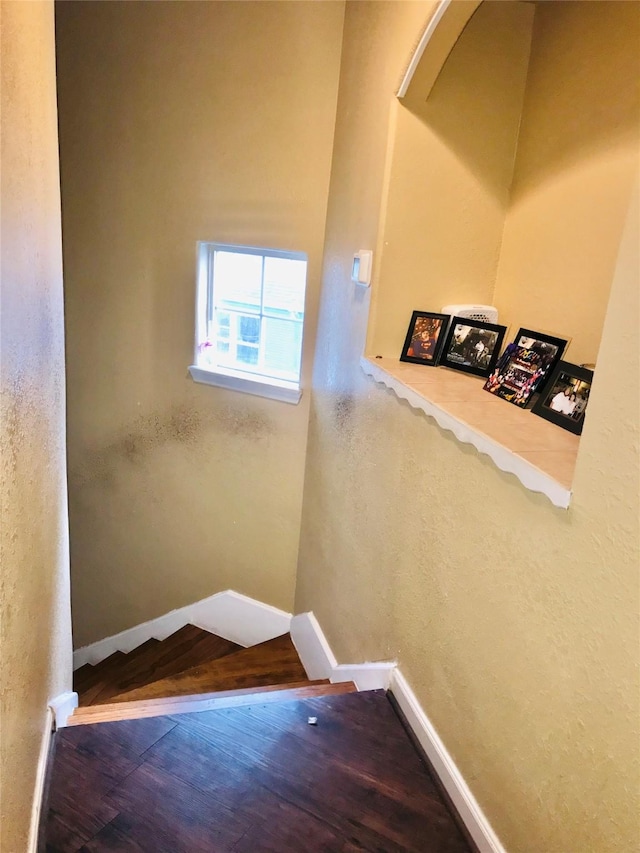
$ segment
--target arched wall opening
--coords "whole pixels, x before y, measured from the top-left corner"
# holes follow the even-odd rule
[[[636,4],[623,2],[531,2],[488,0],[480,2],[441,3],[440,16],[394,110],[382,227],[367,343],[367,354],[398,358],[412,309],[439,311],[445,304],[470,302],[495,304],[501,321],[515,332],[520,325],[572,339],[565,358],[575,363],[596,362],[612,277],[638,159],[637,43],[640,36]]]

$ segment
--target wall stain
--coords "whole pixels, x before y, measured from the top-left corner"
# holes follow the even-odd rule
[[[349,394],[342,394],[337,396],[333,404],[333,413],[337,428],[343,430],[349,428],[355,409],[355,399],[353,395]]]
[[[265,440],[274,432],[275,427],[271,420],[263,414],[239,409],[229,405],[210,411],[205,415],[197,409],[186,405],[172,406],[167,412],[140,416],[120,435],[102,447],[85,451],[79,465],[70,466],[70,472],[76,485],[98,480],[108,483],[112,482],[116,470],[124,463],[128,466],[139,466],[145,463],[153,453],[170,444],[178,444],[195,451],[206,441],[207,434],[224,433],[246,440],[255,441]]]

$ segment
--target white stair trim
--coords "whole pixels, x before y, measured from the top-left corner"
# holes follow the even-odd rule
[[[481,853],[505,853],[505,850],[460,772],[433,725],[425,713],[402,673],[397,668],[392,676],[390,689],[403,713],[434,768],[466,827]]]
[[[307,673],[308,678],[312,680],[329,678],[338,663],[313,612],[308,612],[292,617],[290,630],[293,643]]]
[[[74,670],[87,663],[97,664],[116,651],[127,653],[152,638],[162,640],[186,625],[191,624],[245,647],[249,647],[289,632],[291,614],[231,590],[226,590],[104,639],[74,651],[73,660]]]
[[[38,848],[40,820],[42,813],[48,762],[54,726],[54,715],[51,707],[47,706],[36,773],[28,840],[26,853],[38,853]]]
[[[59,695],[49,701],[49,707],[52,711],[54,720],[55,728],[59,729],[67,726],[68,719],[73,713],[74,709],[78,707],[78,693],[71,691]]]
[[[333,683],[353,681],[359,690],[388,689],[392,673],[396,666],[395,662],[369,662],[358,664],[339,665],[315,616],[311,611],[293,617],[290,624],[291,639],[310,680],[328,679]]]

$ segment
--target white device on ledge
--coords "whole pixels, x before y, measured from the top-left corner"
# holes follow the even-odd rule
[[[371,283],[372,251],[360,249],[357,253],[354,254],[353,259],[351,278],[354,282],[368,287]]]
[[[487,323],[498,324],[498,312],[495,307],[486,305],[466,304],[453,304],[442,307],[441,313],[465,318]]]

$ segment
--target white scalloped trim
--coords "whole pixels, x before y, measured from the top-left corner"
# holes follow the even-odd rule
[[[453,433],[460,442],[473,445],[478,452],[489,456],[497,467],[504,472],[513,474],[528,490],[545,495],[555,506],[565,509],[570,505],[571,492],[550,476],[517,454],[465,423],[459,420],[391,375],[368,358],[362,357],[360,363],[364,373],[393,391],[399,398],[404,399],[413,407],[422,410],[428,417],[433,417],[440,427]]]

